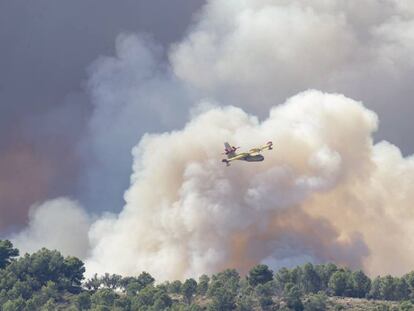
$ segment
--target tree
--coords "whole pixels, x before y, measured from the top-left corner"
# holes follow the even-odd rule
[[[235,301],[235,295],[228,289],[221,286],[221,283],[217,282],[212,284],[212,286],[209,290],[209,294],[212,299],[212,303],[208,306],[208,310],[215,311],[221,311],[234,310],[236,306]]]
[[[20,298],[14,300],[10,300],[5,303],[2,307],[2,311],[12,311],[23,310],[25,307],[25,303],[24,299],[20,297]]]
[[[332,274],[328,284],[329,290],[331,290],[334,295],[339,296],[344,296],[348,288],[348,275],[345,271],[341,271],[339,270]]]
[[[253,295],[245,294],[241,294],[237,299],[237,310],[240,311],[249,311],[254,310],[255,302],[255,298]],[[261,303],[260,300],[259,303]]]
[[[50,298],[55,299],[65,291],[76,293],[80,292],[80,283],[83,278],[84,268],[83,263],[78,259],[74,257],[68,257],[64,258],[58,251],[51,251],[44,248],[30,255],[26,253],[24,256],[10,262],[5,268],[0,270],[0,289],[5,300],[13,300],[20,297],[26,301],[30,301],[31,305],[36,305],[36,307],[45,303]]]
[[[46,302],[47,303],[42,306],[41,311],[55,311],[57,308],[55,301],[52,299],[50,299]]]
[[[330,263],[327,264],[317,265],[316,264],[315,269],[321,281],[320,286],[322,291],[323,290],[327,290],[329,281],[333,273],[337,271],[338,267],[334,264]]]
[[[410,286],[411,290],[414,290],[414,271],[413,271],[409,273],[408,273],[402,277],[406,280],[406,281],[409,286]]]
[[[90,309],[91,305],[91,298],[89,293],[85,291],[86,292],[82,292],[77,295],[74,296],[73,300],[72,300],[75,306],[80,310],[85,310]]]
[[[165,291],[161,290],[159,290],[155,293],[154,298],[154,303],[153,305],[155,310],[165,310],[171,307],[172,303],[172,300]]]
[[[19,258],[16,262],[12,263],[10,267],[12,269],[23,270],[18,273],[20,276],[23,271],[26,271],[25,276],[33,277],[41,286],[45,285],[48,281],[53,281],[57,285],[59,290],[67,290],[71,292],[79,290],[81,282],[84,279],[83,274],[85,270],[83,262],[74,257],[68,257],[64,258],[59,252],[55,250],[51,251],[47,249],[43,248],[42,249],[30,255],[26,254],[23,258]]]
[[[299,285],[300,281],[301,283],[302,275],[302,270],[300,266],[293,268],[290,272],[291,282],[293,282],[295,284]]]
[[[110,309],[114,311],[131,310],[131,302],[128,296],[121,295],[123,296],[118,296],[114,301],[114,306]]]
[[[214,284],[220,284],[220,286],[224,287],[232,293],[230,294],[236,295],[239,288],[240,276],[238,272],[234,269],[227,269],[225,270],[212,276],[212,278],[211,283],[209,287],[209,291],[210,291],[210,287]]]
[[[281,288],[283,290],[288,283],[292,282],[292,277],[291,279],[290,271],[286,268],[282,268],[276,273],[275,278],[275,279]]]
[[[372,282],[371,284],[371,288],[369,292],[367,297],[371,299],[381,299],[381,279],[378,275]]]
[[[321,280],[318,274],[311,263],[307,263],[302,267],[301,282],[302,287],[304,292],[307,293],[315,293],[319,291],[321,287]]]
[[[302,311],[304,308],[303,304],[301,300],[301,293],[298,287],[292,283],[288,283],[285,288],[283,296],[287,306],[288,307],[293,310],[298,311]]]
[[[259,264],[252,268],[249,273],[247,278],[251,286],[256,286],[259,284],[263,284],[272,280],[273,280],[273,273],[269,268],[267,265]]]
[[[113,306],[114,302],[117,297],[117,295],[111,290],[107,288],[102,288],[95,292],[91,297],[91,301],[94,307],[95,306],[105,306],[109,307]]]
[[[57,286],[56,283],[52,282],[53,281],[48,281],[47,284],[42,287],[40,293],[41,291],[41,295],[42,295],[48,300],[52,299],[55,300],[59,299],[59,291]]]
[[[380,289],[380,294],[382,299],[387,300],[396,300],[394,299],[395,293],[395,282],[394,278],[390,275],[384,276],[386,277],[381,278]]]
[[[202,296],[206,295],[208,289],[210,278],[206,275],[204,274],[200,276],[197,288],[197,293]]]
[[[142,286],[139,282],[135,280],[136,281],[131,281],[127,286],[125,290],[127,295],[129,296],[133,296],[137,294],[138,292],[142,290]]]
[[[114,274],[110,275],[109,273],[105,273],[103,277],[102,278],[102,284],[106,287],[111,289],[115,289],[122,286],[121,285],[122,276]]]
[[[394,284],[395,290],[393,299],[397,301],[408,300],[410,296],[410,289],[408,284],[404,278],[395,278],[394,280]]]
[[[195,293],[196,293],[197,289],[197,283],[194,279],[190,278],[191,279],[187,279],[182,286],[181,291],[184,296],[185,297],[188,304],[191,304],[192,298]]]
[[[273,291],[271,282],[267,282],[264,284],[258,284],[255,288],[256,295],[258,299],[260,305],[263,310],[267,310],[273,303],[272,297]]]
[[[17,280],[13,285],[13,287],[9,290],[7,294],[9,299],[16,299],[20,297],[26,300],[26,299],[30,299],[33,293],[33,289],[31,287],[27,282],[19,280]]]
[[[352,291],[353,297],[357,297],[361,298],[366,297],[366,296],[369,292],[371,287],[371,280],[360,270],[352,273],[351,278],[352,287]]]
[[[84,263],[79,259],[75,257],[69,257],[71,256],[64,258],[63,267],[63,273],[65,277],[68,282],[67,290],[72,293],[76,293],[80,292],[82,280],[84,279],[84,274],[85,270]]]
[[[100,278],[99,279],[96,273],[95,273],[93,277],[87,280],[84,285],[87,289],[93,292],[97,291],[101,285],[102,281]]]
[[[409,298],[410,294],[410,289],[405,277],[401,278],[395,278],[390,275],[383,277],[379,277],[375,278],[371,285],[371,289],[368,295],[369,298],[389,300],[405,300]]]
[[[158,291],[155,287],[151,286],[146,286],[146,287],[139,291],[139,292],[136,297],[137,298],[136,302],[136,306],[138,310],[142,310],[144,307],[153,305],[155,301],[155,297]],[[132,308],[135,309],[135,308],[136,307]]]
[[[144,288],[148,286],[153,284],[155,280],[150,274],[144,271],[138,276],[137,280],[138,282],[141,286],[141,288]]]
[[[211,310],[231,310],[235,308],[235,299],[239,289],[240,285],[240,276],[235,269],[227,269],[212,276],[212,278],[208,288],[207,295],[212,298],[212,302],[207,309]]]
[[[6,268],[5,267],[9,264],[10,264],[14,257],[15,257],[19,256],[19,250],[15,248],[13,248],[13,244],[8,240],[0,240],[0,269]]]
[[[173,293],[174,294],[180,294],[181,292],[182,285],[181,281],[177,280],[176,280],[171,283],[170,282],[168,289],[169,287],[169,292]]]
[[[411,272],[403,276],[404,279],[408,285],[410,290],[410,292],[409,296],[412,301],[414,301],[414,271]]]

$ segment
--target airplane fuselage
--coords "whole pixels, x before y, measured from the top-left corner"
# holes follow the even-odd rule
[[[251,155],[247,153],[245,157],[244,157],[239,160],[242,160],[250,162],[257,162],[262,161],[264,160],[264,156],[260,154],[255,155]]]

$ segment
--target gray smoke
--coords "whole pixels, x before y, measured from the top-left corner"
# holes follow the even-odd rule
[[[128,186],[132,162],[131,149],[146,131],[154,132],[171,129],[184,122],[186,118],[186,112],[190,105],[189,97],[183,86],[171,72],[169,67],[163,62],[162,53],[162,47],[153,42],[149,37],[123,34],[118,36],[116,43],[116,55],[112,57],[100,57],[89,68],[90,78],[88,82],[88,87],[94,107],[94,112],[89,122],[87,138],[82,142],[82,149],[87,167],[81,183],[85,200],[89,206],[95,206],[95,210],[103,210],[118,211],[124,202],[120,199]]]
[[[94,107],[87,134],[80,149],[89,159],[81,186],[87,190],[86,203],[101,206],[113,205],[113,210],[120,208],[116,203],[125,189],[125,205],[119,214],[103,215],[93,222],[81,240],[91,246],[86,261],[89,272],[132,274],[145,270],[160,279],[182,278],[234,267],[244,272],[257,262],[265,262],[276,268],[291,263],[332,261],[354,267],[360,267],[372,275],[388,273],[401,274],[410,270],[414,258],[412,198],[411,190],[414,182],[414,163],[412,157],[404,157],[398,147],[379,138],[385,138],[399,145],[406,154],[414,150],[409,132],[413,130],[411,120],[414,38],[414,3],[407,1],[360,1],[356,4],[348,1],[270,1],[210,0],[186,36],[168,50],[169,62],[162,61],[163,49],[146,36],[122,34],[117,39],[115,57],[100,57],[90,68],[88,87]],[[277,148],[266,154],[263,163],[237,163],[226,169],[219,160],[223,141],[247,148],[273,140]],[[188,110],[191,118],[182,129]],[[36,228],[34,216],[28,228]],[[120,195],[109,198],[108,192]],[[378,133],[378,116],[381,121]]]

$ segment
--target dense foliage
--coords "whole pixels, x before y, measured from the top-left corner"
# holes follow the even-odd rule
[[[19,253],[9,241],[0,241],[0,309],[5,311],[36,310],[186,310],[190,311],[205,310],[301,310],[308,311],[327,310],[329,303],[332,310],[341,310],[341,305],[333,306],[328,297],[336,296],[395,301],[401,302],[396,310],[414,310],[414,272],[409,273],[400,278],[390,276],[378,277],[372,280],[361,271],[354,271],[331,264],[313,265],[309,263],[292,269],[283,268],[274,273],[265,265],[258,265],[252,268],[246,277],[241,277],[235,269],[228,269],[211,276],[203,275],[197,280],[191,278],[183,281],[176,280],[171,282],[158,283],[149,273],[143,272],[135,277],[123,277],[119,275],[107,274],[100,276],[96,275],[84,281],[84,263],[75,257],[63,257],[59,252],[45,249],[16,258]],[[386,305],[378,305],[379,310],[390,310]]]

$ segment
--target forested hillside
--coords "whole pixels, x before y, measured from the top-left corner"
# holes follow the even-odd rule
[[[159,283],[149,273],[143,272],[139,276],[127,277],[107,274],[84,280],[85,267],[82,261],[74,257],[63,257],[58,251],[44,249],[19,257],[19,251],[15,249],[10,241],[0,239],[0,309],[6,311],[17,310],[177,310],[307,310],[414,310],[414,271],[399,278],[391,276],[377,277],[372,280],[361,271],[354,271],[331,264],[313,265],[309,263],[292,269],[283,268],[275,272],[271,271],[266,265],[258,265],[252,268],[246,277],[242,276],[234,269],[228,269],[211,276],[203,275],[197,280],[191,278],[184,281],[175,280]]]

